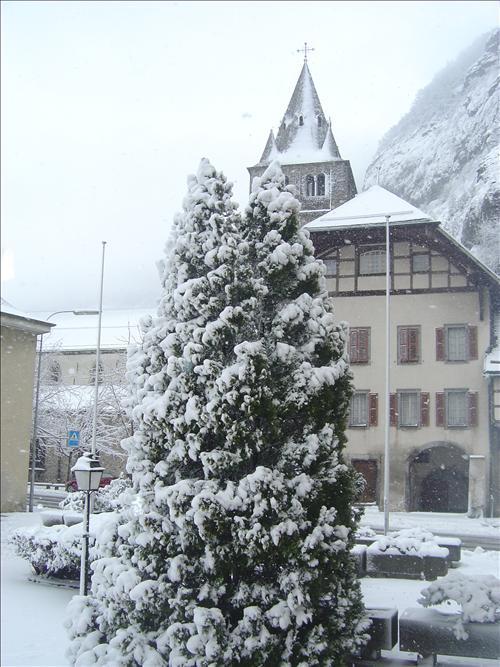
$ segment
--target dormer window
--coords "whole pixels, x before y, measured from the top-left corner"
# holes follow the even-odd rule
[[[299,118],[299,126],[303,126],[304,122],[303,117],[303,115],[300,115]]]

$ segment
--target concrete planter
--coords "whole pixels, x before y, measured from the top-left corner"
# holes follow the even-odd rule
[[[355,560],[357,569],[357,574],[359,578],[366,576],[366,553],[367,549],[366,546],[356,544],[351,550],[351,557]]]
[[[443,576],[447,574],[448,570],[448,561],[446,557],[436,556],[425,556],[421,557],[409,554],[396,554],[376,552],[372,552],[368,549],[366,555],[366,568],[368,576],[375,577],[414,579],[423,579],[427,581],[435,580],[439,576]]]

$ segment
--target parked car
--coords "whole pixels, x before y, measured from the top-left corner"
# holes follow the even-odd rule
[[[104,472],[101,478],[99,488],[102,488],[110,484],[116,477],[111,475],[109,472],[104,471]],[[65,487],[67,492],[74,492],[78,491],[78,486],[74,474],[73,472],[71,479],[66,482]]]

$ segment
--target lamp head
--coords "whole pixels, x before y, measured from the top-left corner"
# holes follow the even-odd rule
[[[72,469],[74,473],[77,484],[79,490],[87,491],[94,491],[98,490],[104,468],[100,466],[98,459],[93,457],[91,453],[85,452],[76,462]]]

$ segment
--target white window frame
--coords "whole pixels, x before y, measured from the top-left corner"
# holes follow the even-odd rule
[[[448,428],[465,428],[469,427],[469,394],[468,389],[458,388],[460,389],[449,389],[445,390],[445,404],[446,426]],[[461,419],[455,419],[453,423],[451,423],[451,418],[453,414],[450,408],[450,400],[451,396],[462,396],[462,403],[463,415]]]
[[[406,389],[402,390],[398,390],[397,394],[398,398],[398,428],[418,428],[421,424],[421,391],[417,389]],[[404,402],[402,401],[406,400],[406,397],[413,397],[415,401],[415,419],[410,419],[410,415],[406,416]]]
[[[445,355],[446,361],[453,362],[462,362],[469,361],[469,344],[468,325],[462,324],[454,324],[450,325],[445,325],[444,329],[445,343]],[[449,333],[454,330],[463,330],[463,356],[459,357],[451,358],[450,351]]]
[[[430,257],[429,253],[420,253],[416,254],[413,254],[411,259],[412,265],[411,263],[413,273],[427,273],[430,269]],[[424,267],[420,267],[416,266],[420,260],[426,260],[426,264]]]
[[[360,390],[354,392],[351,398],[349,409],[349,427],[369,427],[369,390]],[[358,409],[358,415],[356,415],[352,409],[355,398],[361,398],[364,397],[364,406],[362,409]]]
[[[323,258],[322,261],[324,262],[326,269],[326,277],[330,277],[338,275],[337,274],[338,266],[338,262],[336,258]],[[334,266],[334,270],[333,270],[329,267]]]

